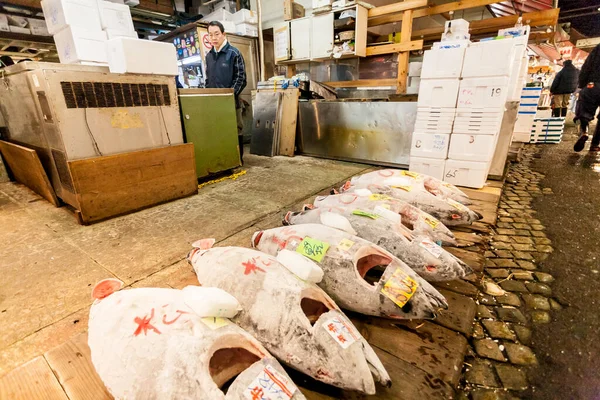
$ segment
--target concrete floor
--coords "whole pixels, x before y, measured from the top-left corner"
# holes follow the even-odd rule
[[[254,231],[279,219],[282,212],[297,208],[306,199],[370,167],[363,165],[302,157],[286,158],[282,157],[266,158],[246,155],[245,162],[246,175],[202,188],[197,195],[89,226],[79,226],[70,212],[64,208],[56,208],[23,186],[15,183],[0,183],[0,328],[0,375],[86,330],[91,290],[96,282],[107,277],[116,277],[133,287],[147,286],[180,287],[195,281],[185,258],[192,242],[200,238],[213,237],[220,245],[246,244]]]

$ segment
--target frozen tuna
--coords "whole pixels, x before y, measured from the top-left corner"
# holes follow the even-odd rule
[[[426,190],[419,190],[419,183],[408,177],[394,177],[387,180],[387,185],[373,184],[367,184],[361,181],[354,184],[349,182],[340,189],[345,193],[356,193],[357,189],[361,193],[366,190],[372,193],[369,197],[377,199],[389,197],[404,201],[422,210],[436,218],[446,225],[451,226],[470,224],[482,218],[480,214],[471,210],[466,206],[450,198],[437,196]],[[416,182],[415,186],[411,186],[411,182]]]
[[[372,184],[389,186],[393,186],[395,181],[399,185],[409,186],[415,190],[422,190],[427,191],[435,196],[452,199],[464,205],[470,205],[472,200],[462,191],[453,185],[430,176],[409,171],[394,169],[382,169],[351,178],[350,184],[354,186],[359,186],[363,187]]]
[[[382,214],[387,210],[398,215],[402,224],[415,236],[427,236],[435,242],[452,245],[456,244],[453,233],[443,224],[439,220],[416,207],[404,201],[385,196],[375,195],[366,189],[359,189],[354,193],[347,193],[335,195],[315,197],[314,206],[318,208],[324,207],[367,211]],[[391,218],[386,213],[385,218]]]
[[[206,304],[206,296],[197,294],[198,287],[188,287],[183,290],[155,288],[145,288],[116,291],[120,286],[116,280],[106,280],[99,283],[94,290],[95,300],[90,311],[88,340],[93,365],[109,391],[117,399],[236,399],[266,398],[305,399],[281,366],[255,338],[228,319],[220,317],[203,317],[194,310],[201,310],[202,315],[216,305],[221,306],[231,303],[231,296],[212,290],[210,296],[217,296],[226,303]],[[225,394],[222,389],[227,382],[231,382]],[[231,311],[231,306],[226,306],[224,310],[228,315]]]
[[[387,386],[391,383],[387,372],[370,346],[329,296],[315,284],[299,279],[291,270],[303,269],[306,263],[313,264],[314,269],[321,269],[310,260],[297,253],[288,253],[285,257],[277,258],[252,249],[237,247],[223,247],[206,250],[194,249],[188,257],[201,284],[218,287],[234,295],[241,302],[242,310],[232,321],[255,336],[266,348],[282,362],[320,381],[345,389],[357,390],[369,394],[375,394],[374,379]],[[282,266],[278,259],[286,263],[295,265]]]
[[[448,281],[464,277],[473,272],[466,264],[436,244],[429,237],[423,236],[414,237],[400,222],[394,222],[375,213],[349,208],[329,207],[323,207],[296,213],[290,212],[286,214],[283,223],[287,225],[314,223],[344,230],[349,233],[355,232],[356,235],[385,249],[404,262],[427,281]],[[339,218],[345,219],[352,230],[351,232],[340,227]]]
[[[324,276],[319,286],[334,299],[337,304],[345,309],[368,315],[400,319],[432,319],[438,310],[448,307],[444,297],[434,288],[414,272],[403,262],[379,246],[360,238],[327,226],[315,224],[303,224],[255,232],[251,243],[260,250],[273,256],[283,249],[296,251],[313,259],[323,268]]]

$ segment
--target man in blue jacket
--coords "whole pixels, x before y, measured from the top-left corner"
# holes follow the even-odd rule
[[[579,71],[573,64],[571,60],[564,60],[562,70],[557,73],[552,84],[550,91],[553,96],[553,117],[566,117],[571,94],[576,91],[578,83]]]
[[[580,120],[580,137],[574,146],[574,151],[579,152],[584,149],[588,136],[588,125],[594,118],[597,109],[600,105],[600,45],[597,45],[588,56],[583,66],[579,75],[579,88],[583,89],[579,92],[579,99],[576,108],[576,114],[575,121]],[[600,123],[597,123],[594,135],[593,136],[590,151],[596,152],[600,151]],[[597,118],[600,120],[600,113]]]
[[[208,31],[209,39],[213,47],[206,56],[206,67],[207,71],[206,88],[233,88],[235,96],[236,111],[240,157],[243,164],[243,140],[242,131],[243,127],[242,114],[242,106],[239,96],[247,84],[244,60],[239,50],[231,45],[227,40],[223,25],[217,21],[213,21],[208,24]]]

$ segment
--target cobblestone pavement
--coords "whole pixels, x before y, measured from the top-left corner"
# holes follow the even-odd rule
[[[490,249],[485,253],[486,261],[484,273],[479,285],[482,292],[478,297],[477,314],[473,334],[470,340],[471,350],[466,359],[461,384],[462,392],[458,397],[463,399],[484,400],[522,398],[530,398],[532,390],[528,377],[538,364],[538,357],[531,346],[533,329],[538,325],[548,324],[552,319],[552,314],[563,308],[564,301],[553,295],[552,284],[555,278],[540,267],[553,251],[552,243],[544,231],[544,227],[531,207],[533,198],[552,194],[552,189],[539,186],[544,174],[530,170],[535,151],[535,146],[526,146],[521,163],[511,165],[501,198],[497,225],[490,241]]]

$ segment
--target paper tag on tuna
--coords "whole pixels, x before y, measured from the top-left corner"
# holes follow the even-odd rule
[[[334,317],[324,323],[323,327],[333,338],[341,347],[345,349],[357,340],[356,336],[352,331],[352,329],[342,318],[338,317]]]
[[[357,209],[352,212],[353,215],[361,216],[366,217],[373,219],[375,219],[379,218],[379,215],[375,214],[360,210]]]
[[[338,248],[342,250],[343,251],[348,252],[355,243],[354,242],[347,239],[342,239],[338,245]]]
[[[214,317],[205,317],[200,320],[212,330],[215,330],[228,325],[231,323],[228,318]]]
[[[439,221],[428,217],[426,217],[424,218],[426,223],[431,226],[431,228],[435,229],[439,224]]]
[[[399,268],[398,268],[386,282],[381,291],[384,295],[391,299],[394,303],[400,307],[403,307],[415,293],[418,287],[418,283]]]
[[[395,186],[391,186],[394,188],[401,189],[405,191],[409,192],[413,189],[412,188],[411,186],[399,185]]]
[[[297,252],[317,262],[321,262],[326,253],[330,246],[328,243],[313,239],[307,236],[302,241],[296,249]]]
[[[446,199],[448,203],[449,204],[456,208],[457,210],[462,211],[466,211],[467,209],[463,204],[456,202],[456,201],[449,198],[447,199]]]
[[[408,171],[402,171],[402,175],[411,177],[416,179],[417,178],[419,177],[419,174],[414,172]]]
[[[443,249],[437,245],[432,241],[428,238],[423,238],[423,239],[419,241],[419,245],[425,249],[431,254],[435,257],[438,258],[441,256]]]
[[[373,194],[369,196],[369,198],[372,202],[373,201],[389,200],[393,199],[389,196],[381,194]]]
[[[243,393],[244,399],[255,400],[288,400],[292,398],[297,388],[289,379],[269,365],[267,365],[255,379],[250,384]]]

